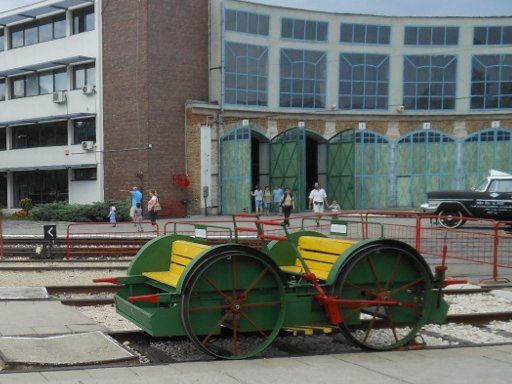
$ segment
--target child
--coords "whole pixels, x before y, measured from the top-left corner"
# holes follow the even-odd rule
[[[106,216],[110,218],[110,220],[109,220],[113,227],[116,227],[116,207],[111,205],[109,214],[110,215]]]
[[[269,186],[266,186],[263,193],[263,197],[264,203],[265,213],[267,216],[270,215],[272,198],[272,193]]]
[[[137,228],[137,232],[143,232],[142,224],[141,224],[143,217],[143,215],[141,205],[140,203],[136,203],[136,207],[134,211],[134,220]]]
[[[340,206],[335,199],[329,207],[329,208],[332,212],[333,213],[339,213],[341,211],[341,207]]]

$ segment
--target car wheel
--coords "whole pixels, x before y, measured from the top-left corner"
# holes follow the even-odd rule
[[[462,211],[456,210],[443,210],[438,213],[439,217],[440,215],[439,221],[440,225],[446,228],[452,229],[457,228],[461,226],[467,221],[463,219]]]

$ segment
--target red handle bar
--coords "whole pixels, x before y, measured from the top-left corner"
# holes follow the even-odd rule
[[[286,241],[288,240],[287,237],[279,235],[263,235],[265,234],[258,236],[261,238],[259,239],[269,240]]]
[[[268,225],[277,226],[281,226],[282,224],[281,222],[273,220],[256,220],[255,223],[257,224]]]

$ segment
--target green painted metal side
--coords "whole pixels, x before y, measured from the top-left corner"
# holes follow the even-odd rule
[[[305,161],[306,137],[306,132],[304,127],[297,127],[288,130],[280,134],[271,140],[269,145],[270,169],[270,185],[274,185],[278,184],[282,186],[291,188],[294,195],[296,206],[298,210],[304,210],[306,207],[306,181],[305,173],[306,165]]]
[[[229,214],[245,210],[249,212],[251,209],[251,197],[250,192],[252,188],[251,182],[252,178],[251,161],[251,126],[239,126],[221,136],[220,144],[221,166],[221,210],[223,214]]]
[[[164,235],[151,240],[144,245],[138,252],[130,264],[127,271],[128,276],[140,275],[144,272],[166,271],[169,270],[171,257],[171,246],[173,241],[178,240],[183,240],[203,244],[203,241],[187,236],[171,234],[172,235]]]
[[[352,129],[337,134],[330,139],[327,145],[327,190],[330,198],[336,200],[340,205],[342,209],[355,209],[356,205],[355,198],[355,131]]]
[[[286,266],[295,265],[296,255],[291,243],[298,245],[298,239],[303,236],[328,237],[324,234],[319,232],[311,231],[297,231],[289,234],[288,241],[273,241],[268,244],[269,254],[270,258],[279,266]]]

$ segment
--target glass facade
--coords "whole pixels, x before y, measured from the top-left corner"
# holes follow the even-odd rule
[[[328,23],[319,21],[298,19],[282,18],[281,35],[282,38],[286,38],[299,40],[318,41],[327,41],[328,29]]]
[[[0,151],[2,151],[6,150],[7,146],[6,133],[6,128],[0,128]]]
[[[95,63],[87,63],[89,64],[77,65],[73,67],[73,89],[80,89],[86,85],[95,85]]]
[[[471,90],[471,109],[491,109],[512,108],[512,55],[474,55],[472,61]]]
[[[11,99],[19,98],[31,96],[47,94],[53,92],[67,89],[67,73],[66,68],[59,69],[30,74],[12,78],[11,81]]]
[[[269,36],[269,16],[261,14],[231,9],[225,9],[225,30],[252,34],[265,36]]]
[[[446,110],[455,108],[456,90],[456,73],[457,61],[455,56],[445,55],[434,56],[420,55],[409,55],[404,58],[403,104],[407,110]]]
[[[390,44],[390,26],[358,24],[346,23],[341,23],[340,28],[340,42],[345,43],[375,44]]]
[[[72,15],[73,19],[73,34],[77,34],[94,30],[95,28],[95,17],[94,6],[85,8],[78,9],[73,11]]]
[[[45,18],[37,21],[14,26],[10,28],[10,48],[16,48],[61,38],[66,36],[66,14],[64,13],[49,18]]]
[[[0,101],[2,101],[6,100],[6,87],[5,78],[1,78],[3,79],[0,79]]]
[[[230,104],[267,106],[267,99],[268,57],[268,48],[255,45],[225,42],[225,73],[224,77],[225,99],[225,103]]]
[[[326,52],[318,51],[287,49],[281,49],[280,60],[280,107],[286,107],[309,108],[325,108],[326,88]]]
[[[443,27],[445,26],[434,27],[422,26],[418,27],[409,26],[405,27],[404,42],[405,45],[458,45],[459,27]]]
[[[512,26],[481,26],[479,27],[474,27],[473,44],[476,45],[507,45],[512,44]]]
[[[0,28],[0,52],[4,51],[5,47],[5,30],[4,28]]]
[[[68,170],[63,170],[41,171],[37,170],[24,172],[13,172],[13,191],[14,205],[19,207],[19,201],[24,198],[31,198],[34,204],[50,203],[59,201],[68,202]]]
[[[12,149],[19,149],[51,146],[68,145],[67,129],[67,121],[62,121],[58,122],[54,122],[41,124],[36,124],[20,126],[12,126]]]
[[[96,141],[96,118],[87,118],[89,119],[74,120],[73,123],[74,132],[73,135],[74,138],[73,143],[75,144],[79,144],[83,141]]]
[[[389,72],[389,56],[385,55],[369,54],[341,53],[339,71],[340,76],[338,108],[343,109],[388,109]]]

